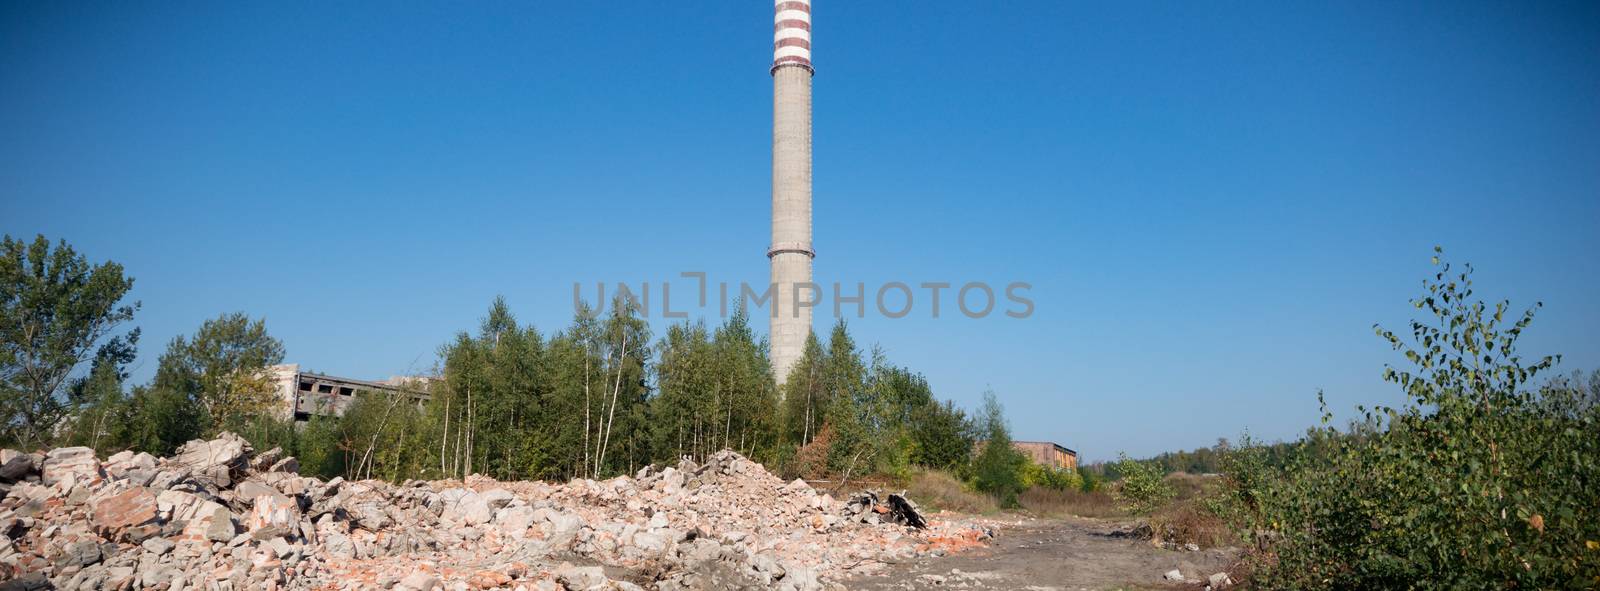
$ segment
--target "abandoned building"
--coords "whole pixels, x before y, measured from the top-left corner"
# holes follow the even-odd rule
[[[1052,442],[1014,441],[1013,447],[1027,456],[1035,463],[1039,465],[1056,469],[1075,469],[1078,465],[1078,453],[1073,450]]]
[[[410,396],[417,404],[428,400],[428,387],[434,378],[422,376],[395,376],[381,381],[368,381],[303,371],[299,364],[282,364],[269,368],[278,395],[286,404],[286,413],[296,421],[308,421],[313,415],[340,416],[354,403],[360,391]]]

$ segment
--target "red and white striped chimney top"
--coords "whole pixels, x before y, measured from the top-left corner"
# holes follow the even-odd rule
[[[811,0],[775,0],[774,55],[773,70],[786,65],[797,65],[813,71],[811,60]]]

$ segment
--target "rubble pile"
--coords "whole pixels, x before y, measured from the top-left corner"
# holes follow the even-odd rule
[[[887,504],[871,491],[842,503],[798,480],[786,484],[758,464],[728,450],[699,464],[685,459],[673,467],[642,469],[636,476],[599,481],[581,479],[562,484],[499,481],[477,476],[462,481],[327,481],[298,475],[298,462],[277,448],[258,453],[242,438],[227,432],[216,439],[191,441],[169,459],[123,451],[101,462],[89,447],[60,448],[44,453],[0,452],[0,589],[143,589],[239,591],[258,589],[532,590],[764,588],[803,590],[835,588],[843,578],[900,560],[952,551],[948,540],[983,540],[989,531],[966,523],[927,520],[904,495],[889,495]]]

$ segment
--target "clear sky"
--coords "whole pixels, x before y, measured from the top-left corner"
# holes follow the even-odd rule
[[[927,375],[939,395],[971,408],[992,387],[1007,406],[1017,438],[1057,440],[1093,459],[1203,446],[1246,430],[1268,439],[1292,437],[1316,420],[1319,387],[1336,410],[1399,399],[1379,370],[1397,357],[1371,332],[1374,321],[1402,330],[1435,244],[1477,267],[1481,295],[1547,304],[1524,343],[1526,354],[1565,353],[1564,370],[1600,368],[1600,5],[1590,2],[871,2],[815,1],[815,271],[818,282],[1031,282],[1036,311],[1028,318],[940,316],[851,319],[858,340]],[[474,327],[495,294],[503,294],[521,318],[551,332],[570,321],[573,282],[674,282],[674,309],[692,301],[692,270],[714,281],[766,283],[770,208],[771,4],[754,2],[269,2],[7,2],[0,6],[0,232],[65,238],[92,259],[121,261],[135,279],[145,337],[135,376],[147,380],[166,341],[228,310],[263,316],[293,361],[322,372],[369,378],[424,371],[453,332]]]

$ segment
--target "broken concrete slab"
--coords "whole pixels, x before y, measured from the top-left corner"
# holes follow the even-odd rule
[[[100,472],[100,464],[92,449],[87,447],[68,447],[51,450],[44,460],[41,469],[41,479],[44,484],[49,485],[55,484],[65,479],[86,480],[98,477]]]

